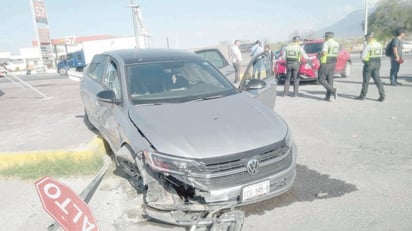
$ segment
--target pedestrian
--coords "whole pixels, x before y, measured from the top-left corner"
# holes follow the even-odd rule
[[[262,52],[263,52],[262,44],[260,40],[257,40],[253,46],[251,47],[250,52],[250,56],[254,57]]]
[[[273,54],[271,50],[270,49],[269,43],[268,45],[267,43],[264,47],[264,52],[268,52],[270,56],[268,56],[272,59],[270,60],[273,60]]]
[[[253,72],[252,77],[255,78],[260,79],[261,72],[263,71],[263,65],[262,60],[256,59],[253,63]],[[251,55],[253,59],[255,57],[258,55],[263,52],[262,44],[261,41],[257,40],[254,45],[250,50],[250,57]]]
[[[264,47],[264,51],[266,52],[270,52],[271,57],[273,60],[273,54],[271,52],[270,45],[268,44],[267,43]]]
[[[287,69],[286,78],[284,84],[284,89],[283,96],[289,96],[289,88],[292,75],[293,77],[294,86],[294,90],[293,97],[298,96],[298,91],[300,79],[299,73],[301,58],[302,57],[308,62],[310,63],[310,60],[305,51],[301,45],[301,38],[298,36],[294,36],[291,43],[286,46],[285,51],[282,56],[285,61],[286,59]]]
[[[323,85],[326,90],[326,94],[324,100],[329,101],[332,94],[336,101],[337,95],[337,88],[333,88],[333,80],[335,72],[337,58],[339,50],[339,43],[333,39],[335,33],[331,32],[326,32],[324,36],[325,38],[321,52],[320,57],[320,62],[321,64],[319,70],[319,82]]]
[[[391,41],[392,53],[391,57],[390,58],[391,62],[390,75],[390,84],[393,86],[403,85],[402,84],[398,82],[397,77],[398,79],[398,73],[400,68],[400,64],[403,63],[402,54],[402,41],[405,35],[404,31],[403,29],[400,29],[396,30],[395,35],[396,37]]]
[[[367,94],[369,83],[370,78],[372,77],[378,89],[379,95],[380,96],[377,100],[380,102],[383,102],[385,98],[385,94],[383,84],[380,78],[381,57],[383,52],[383,49],[381,44],[375,40],[373,33],[372,32],[365,35],[365,39],[367,43],[362,52],[363,72],[363,79],[362,88],[359,96],[354,99],[364,100]]]
[[[273,65],[273,60],[274,58],[273,53],[270,49],[269,43],[264,46],[264,52],[267,52],[268,54],[268,55],[264,57],[264,67],[266,71],[266,77],[267,77],[271,76],[272,70],[273,72],[273,67],[268,65],[271,64]],[[271,60],[268,60],[269,59]]]
[[[234,83],[238,83],[240,80],[240,69],[242,61],[242,56],[241,52],[239,48],[240,42],[239,40],[235,40],[234,43],[234,44],[231,48],[231,58],[233,66],[235,70],[235,78]]]

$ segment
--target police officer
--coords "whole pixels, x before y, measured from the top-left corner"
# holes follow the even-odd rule
[[[385,98],[385,94],[384,89],[382,82],[380,78],[380,71],[382,51],[382,45],[374,39],[373,31],[365,35],[365,39],[367,43],[362,52],[363,72],[363,80],[362,87],[360,95],[354,98],[360,100],[364,100],[367,94],[370,77],[372,77],[377,87],[380,96],[377,100],[380,102],[383,102]]]
[[[303,57],[307,62],[311,62],[304,50],[300,43],[301,43],[301,40],[299,36],[295,36],[292,43],[288,44],[283,54],[283,58],[286,60],[287,66],[287,71],[286,78],[284,84],[284,89],[283,96],[288,96],[289,94],[289,89],[291,77],[293,74],[294,86],[294,92],[293,97],[296,97],[298,95],[298,91],[300,76],[299,77],[300,61],[301,57]]]
[[[320,61],[321,65],[319,71],[319,82],[325,87],[326,91],[325,100],[329,102],[332,94],[336,101],[337,95],[337,88],[333,88],[333,80],[335,72],[336,63],[339,50],[339,44],[333,39],[334,33],[332,32],[326,32],[324,38],[325,36],[325,40],[320,56]]]

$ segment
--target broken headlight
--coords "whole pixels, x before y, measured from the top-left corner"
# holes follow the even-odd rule
[[[196,173],[200,172],[204,170],[204,164],[200,162],[190,159],[180,158],[151,151],[144,150],[144,154],[147,164],[154,170],[159,172],[163,172],[184,175],[189,175],[192,173]]]

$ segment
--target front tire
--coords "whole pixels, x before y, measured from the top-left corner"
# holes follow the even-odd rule
[[[61,75],[67,75],[68,72],[66,68],[63,67],[63,68],[58,69],[58,73]]]
[[[139,193],[143,193],[147,190],[146,186],[144,184],[139,168],[133,160],[135,157],[132,150],[129,146],[125,145],[114,155],[114,160],[116,164],[116,165],[121,171],[127,175],[127,179]]]

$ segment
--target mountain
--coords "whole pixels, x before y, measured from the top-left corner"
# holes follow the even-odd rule
[[[347,39],[352,38],[358,38],[363,36],[364,10],[356,10],[344,17],[344,18],[329,26],[317,31],[315,31],[315,35],[319,37],[323,37],[325,32],[329,31],[334,32],[336,38],[343,38]]]

